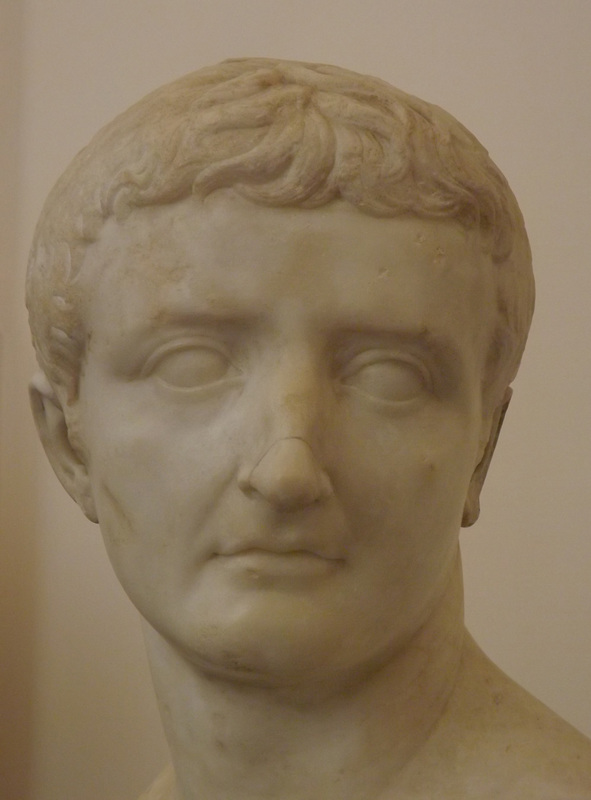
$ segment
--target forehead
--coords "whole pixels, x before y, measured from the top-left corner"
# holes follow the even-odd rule
[[[108,221],[98,241],[89,248],[83,271],[91,283],[89,315],[93,334],[99,329],[122,330],[163,325],[169,317],[197,314],[286,319],[298,306],[316,326],[360,326],[434,329],[449,328],[472,343],[491,333],[495,286],[493,268],[476,232],[469,231],[451,220],[426,220],[411,216],[378,218],[366,215],[339,200],[317,209],[270,208],[250,203],[225,191],[212,194],[204,201],[192,197],[172,205],[134,210],[124,222]]]

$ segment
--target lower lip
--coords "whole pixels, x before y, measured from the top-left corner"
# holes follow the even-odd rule
[[[224,565],[230,569],[239,571],[254,578],[313,578],[327,576],[336,569],[342,562],[337,559],[328,559],[306,551],[298,551],[283,553],[254,549],[241,552],[228,556],[221,556]]]

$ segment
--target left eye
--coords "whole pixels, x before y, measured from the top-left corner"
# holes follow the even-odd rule
[[[189,389],[194,389],[207,386],[225,379],[237,373],[235,369],[224,353],[214,348],[202,346],[189,346],[169,351],[156,360],[149,372],[165,384],[174,388]]]
[[[421,370],[412,364],[403,360],[394,358],[382,358],[369,361],[365,361],[358,366],[351,365],[342,379],[343,384],[356,389],[371,397],[388,402],[404,402],[415,398],[425,391],[426,382]]]

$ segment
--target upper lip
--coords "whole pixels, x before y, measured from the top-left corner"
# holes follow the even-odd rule
[[[255,552],[260,552],[281,555],[307,554],[330,560],[343,560],[343,556],[339,553],[335,547],[330,547],[322,543],[309,541],[303,537],[291,537],[280,533],[273,537],[262,537],[246,538],[237,542],[230,543],[217,549],[215,555],[226,556],[231,556]]]

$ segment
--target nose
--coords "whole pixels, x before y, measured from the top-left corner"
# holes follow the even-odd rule
[[[247,496],[258,495],[275,508],[282,511],[292,511],[305,508],[328,497],[333,493],[329,477],[321,467],[310,445],[303,438],[292,436],[276,440],[249,473],[239,476],[238,485]]]

